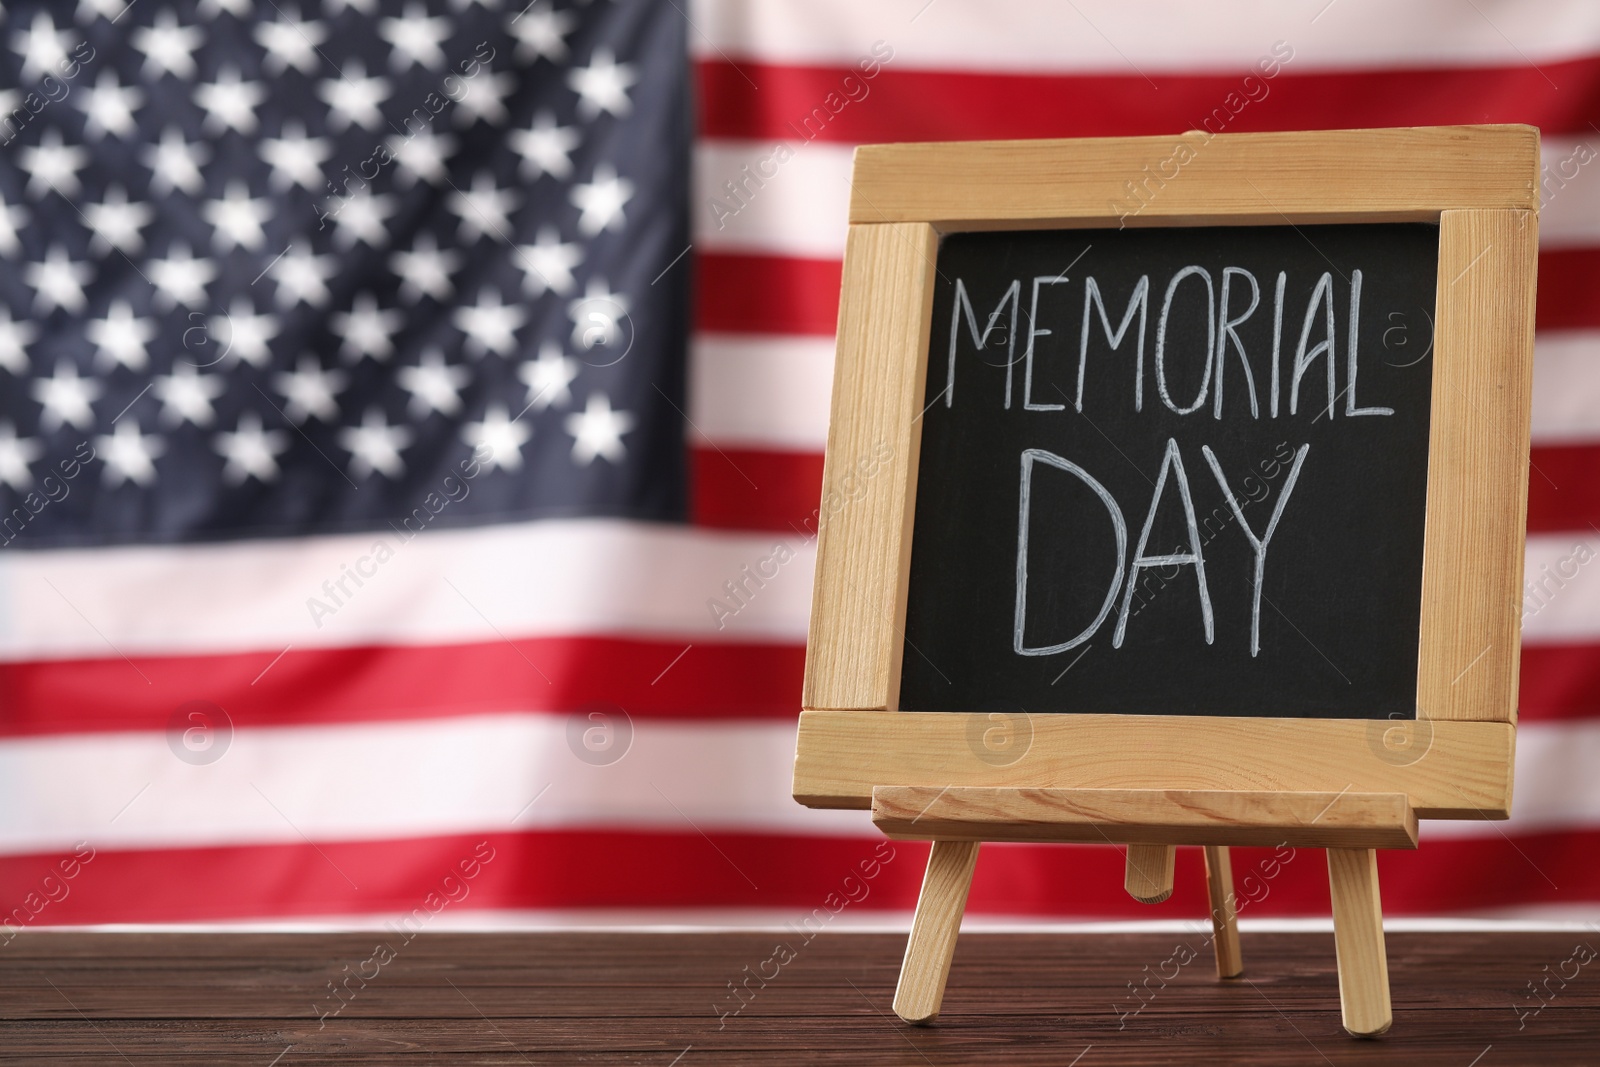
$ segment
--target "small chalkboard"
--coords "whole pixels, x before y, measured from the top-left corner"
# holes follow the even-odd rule
[[[934,287],[900,694],[902,710],[1080,712],[1394,719],[1415,717],[1432,376],[1431,337],[1438,257],[1437,225],[1397,224],[957,233],[941,240]]]

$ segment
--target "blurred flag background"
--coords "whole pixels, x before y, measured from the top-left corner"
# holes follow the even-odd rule
[[[1585,0],[1313,0],[1286,4],[702,2],[501,4],[495,0],[84,0],[8,3],[0,17],[0,901],[10,925],[377,916],[412,910],[469,856],[478,870],[456,905],[560,922],[667,917],[697,921],[807,914],[881,851],[865,812],[808,812],[788,797],[819,499],[832,363],[852,145],[856,143],[1511,122],[1541,127],[1545,166],[1517,790],[1510,823],[1425,824],[1420,851],[1380,855],[1389,914],[1593,914],[1600,878],[1600,454],[1600,9]],[[1167,906],[1138,908],[1121,892],[1121,854],[1111,847],[986,846],[969,906],[975,914],[1068,917],[1200,915],[1199,855],[1181,851],[1178,890]],[[1321,857],[1279,858],[1245,914],[1326,914]],[[911,907],[926,846],[899,844],[852,905],[860,912]],[[1393,339],[1421,354],[1431,342],[1425,313]],[[1272,851],[1238,849],[1237,878],[1267,867]]]

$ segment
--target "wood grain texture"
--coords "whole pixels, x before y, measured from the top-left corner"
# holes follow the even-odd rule
[[[793,789],[796,800],[813,807],[870,808],[876,786],[1147,789],[1404,793],[1420,818],[1506,818],[1509,813],[1515,730],[1509,723],[1483,722],[1209,718],[1185,716],[1037,715],[1026,720],[1032,733],[1011,762],[998,766],[982,744],[982,731],[990,725],[986,716],[949,713],[806,711],[801,713]],[[1389,739],[1396,732],[1405,732],[1413,742],[1404,746]]]
[[[1416,848],[1418,820],[1404,793],[1222,791],[1142,789],[1061,789],[912,786],[879,786],[873,790],[873,823],[894,838],[1139,844],[1139,863],[1151,872],[1135,894],[1132,880],[1136,852],[1129,848],[1129,892],[1142,900],[1171,895],[1171,851],[1158,858],[1155,851],[1176,845],[1217,844],[1271,847],[1283,844],[1306,847]]]
[[[850,227],[844,263],[829,432],[824,470],[824,509],[821,514],[803,693],[805,707],[893,709],[898,696],[900,659],[915,490],[937,237],[930,226],[915,224]],[[838,510],[827,509],[827,489],[888,447],[892,454]]]
[[[856,149],[850,211],[851,223],[929,222],[944,232],[959,230],[1133,225],[1146,226],[1401,221],[1434,221],[1441,211],[1463,208],[1536,210],[1538,203],[1538,132],[1534,127],[1506,125],[1209,135],[1199,130],[1171,136],[1027,141],[871,145]]]
[[[1440,221],[1439,277],[1436,319],[1418,690],[1419,714],[1430,719],[1516,721],[1531,399],[1537,223],[1534,211],[1446,211]]]
[[[904,1021],[920,1024],[930,1022],[938,1016],[978,855],[978,841],[935,841],[932,845],[893,1003],[894,1012]]]
[[[1375,853],[1369,849],[1331,849],[1327,850],[1343,1025],[1351,1035],[1372,1036],[1387,1032],[1393,1021]]]
[[[1176,852],[1175,845],[1129,843],[1127,847],[1125,861],[1125,889],[1132,898],[1142,903],[1157,904],[1166,901],[1173,893]]]
[[[1233,886],[1231,855],[1227,846],[1206,846],[1203,851],[1207,883],[1208,901],[1213,927],[1213,946],[1218,977],[1226,979],[1238,977],[1243,973],[1243,963],[1237,924],[1237,903]]]

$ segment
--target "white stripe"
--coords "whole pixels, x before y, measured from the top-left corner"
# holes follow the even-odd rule
[[[1600,442],[1600,332],[1586,331],[1540,333],[1536,338],[1532,409],[1532,436],[1535,444]],[[1541,476],[1535,471],[1531,476],[1536,479]]]
[[[1179,0],[1076,0],[1071,4],[1048,0],[878,0],[872,4],[852,0],[695,0],[691,9],[696,31],[689,36],[697,57],[840,67],[852,65],[879,39],[894,48],[892,67],[1019,72],[1088,72],[1134,75],[1163,71],[1245,71],[1279,39],[1291,43],[1296,53],[1289,69],[1369,69],[1377,67],[1514,66],[1554,61],[1600,51],[1600,8],[1587,0],[1536,2],[1526,0],[1294,0],[1241,0],[1227,4],[1195,4]]]
[[[515,637],[602,634],[801,642],[805,639],[814,551],[798,537],[785,538],[796,554],[722,630],[706,605],[745,567],[772,556],[774,535],[727,534],[673,526],[601,520],[545,521],[457,530],[425,530],[408,542],[393,534],[359,534],[220,544],[0,553],[0,660],[339,647],[371,643],[430,644]],[[359,589],[346,577],[343,598],[334,584],[353,567],[375,572]],[[378,565],[372,548],[380,542],[391,546],[393,557]],[[330,616],[316,609],[317,602],[335,609]]]
[[[96,848],[144,848],[384,839],[422,835],[571,827],[851,835],[872,833],[869,813],[805,810],[789,797],[795,728],[789,723],[687,724],[642,720],[633,724],[631,745],[619,760],[601,767],[578,759],[566,717],[534,714],[481,716],[440,721],[238,731],[220,760],[198,767],[176,759],[162,734],[104,734],[0,742],[0,853],[46,852],[86,840]],[[1600,722],[1525,725],[1519,729],[1516,801],[1512,820],[1493,826],[1427,823],[1427,836],[1485,836],[1600,825],[1600,777],[1590,772],[1600,759]]]
[[[1600,554],[1600,531],[1585,534],[1531,534],[1527,539],[1522,607],[1522,636],[1525,643],[1574,643],[1600,640]]]
[[[1541,141],[1542,174],[1541,179],[1540,241],[1544,247],[1600,244],[1600,129],[1583,138],[1544,137]]]
[[[834,346],[832,337],[754,337],[727,335],[699,335],[693,340],[689,378],[690,416],[698,433],[720,445],[776,450],[824,451],[829,417]]]

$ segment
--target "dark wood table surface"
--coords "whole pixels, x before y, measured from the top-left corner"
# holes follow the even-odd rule
[[[654,933],[640,932],[423,933],[408,942],[393,933],[288,934],[27,932],[0,948],[0,1062],[38,1064],[246,1064],[287,1067],[315,1064],[632,1064],[689,1067],[712,1064],[1079,1064],[1448,1064],[1457,1067],[1600,1063],[1600,963],[1589,962],[1600,937],[1584,932],[1391,932],[1388,940],[1395,1023],[1387,1036],[1354,1040],[1341,1030],[1332,933],[1244,933],[1245,978],[1219,983],[1200,936],[1174,933],[1056,934],[969,933],[960,938],[941,1020],[927,1029],[904,1026],[890,1008],[904,936],[840,932],[801,937],[763,932]],[[747,994],[736,1000],[729,987],[747,980]]]

